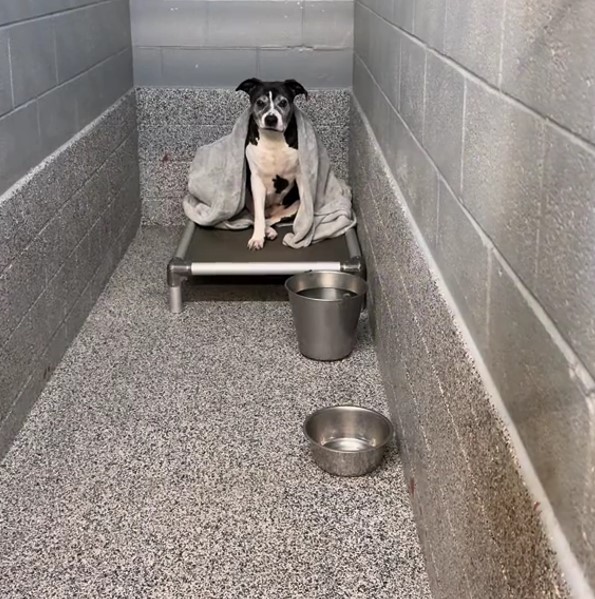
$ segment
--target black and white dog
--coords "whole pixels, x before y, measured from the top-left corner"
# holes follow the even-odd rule
[[[251,109],[245,152],[248,168],[247,183],[252,193],[252,203],[247,203],[254,216],[254,232],[247,246],[252,250],[259,250],[264,247],[265,237],[272,240],[278,237],[273,225],[296,214],[299,207],[299,189],[300,185],[298,151],[298,134],[293,102],[296,96],[302,94],[308,96],[307,92],[301,84],[292,79],[283,81],[265,82],[255,78],[244,80],[235,91],[243,91],[250,95]]]

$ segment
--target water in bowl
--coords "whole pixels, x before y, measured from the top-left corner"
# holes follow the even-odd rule
[[[338,300],[350,298],[356,296],[356,293],[347,290],[334,288],[312,288],[303,290],[298,293],[300,296],[313,299],[332,300]]]
[[[324,444],[324,447],[335,450],[347,452],[354,452],[365,451],[373,448],[373,446],[368,442],[362,439],[351,437],[345,437],[341,438],[335,438],[330,440]]]

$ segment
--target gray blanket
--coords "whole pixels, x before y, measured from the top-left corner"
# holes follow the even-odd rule
[[[244,229],[253,225],[253,218],[246,208],[246,184],[245,143],[251,110],[247,109],[238,119],[230,134],[211,144],[199,147],[189,170],[188,193],[183,201],[184,212],[189,219],[200,225],[228,229]],[[296,114],[299,144],[299,167],[305,181],[305,187],[300,194],[300,206],[294,221],[292,232],[286,234],[282,243],[294,248],[301,248],[324,239],[340,236],[355,225],[355,216],[352,210],[350,188],[334,175],[327,153],[307,116],[296,107]]]

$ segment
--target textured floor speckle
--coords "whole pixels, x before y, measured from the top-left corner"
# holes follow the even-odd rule
[[[317,363],[299,357],[287,302],[242,301],[228,293],[224,301],[190,302],[181,316],[170,315],[165,304],[164,269],[177,240],[173,231],[151,229],[140,232],[0,467],[0,593],[3,598],[103,597],[377,599],[426,598],[430,595],[400,462],[394,449],[380,470],[365,478],[343,479],[324,474],[311,461],[300,430],[304,416],[319,406],[346,402],[386,409],[374,351],[364,318],[358,348],[349,359],[338,363]]]

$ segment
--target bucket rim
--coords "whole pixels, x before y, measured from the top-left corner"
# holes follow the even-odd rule
[[[306,271],[302,273],[297,273],[286,279],[284,286],[290,297],[296,297],[310,301],[332,303],[358,301],[365,297],[369,289],[367,281],[359,275],[351,273],[347,273],[342,271],[322,270],[318,271]],[[363,291],[359,292],[351,292],[354,294],[347,297],[337,298],[315,298],[311,297],[305,298],[298,292],[294,290],[290,287],[291,282],[294,278],[308,274],[337,274],[349,277],[357,278],[363,286]]]

